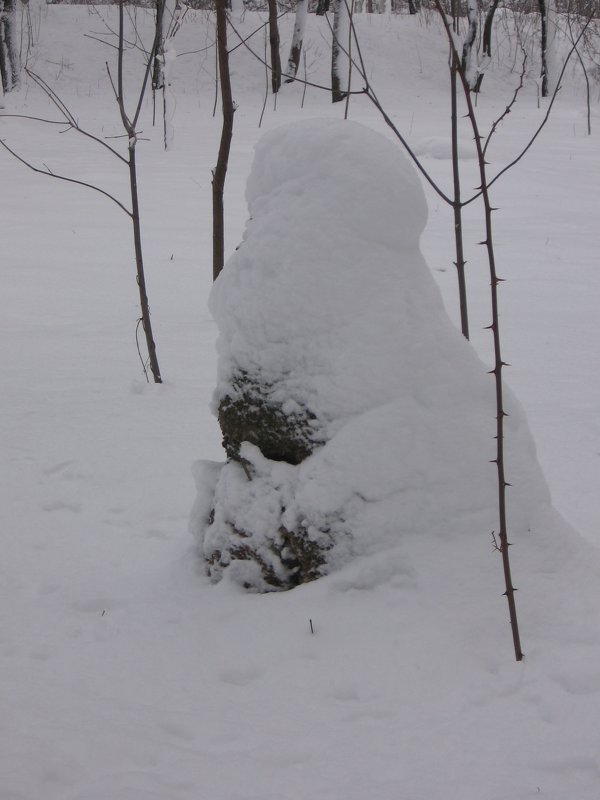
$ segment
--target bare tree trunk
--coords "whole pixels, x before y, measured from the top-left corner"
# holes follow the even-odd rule
[[[549,93],[548,70],[548,0],[539,0],[539,4],[541,23],[541,93],[542,97],[547,97]]]
[[[154,341],[150,316],[149,302],[146,287],[141,232],[138,191],[137,186],[136,152],[135,148],[136,140],[134,135],[130,140],[128,152],[129,156],[128,160],[132,206],[132,220],[137,279],[142,317],[142,324],[145,336],[148,352],[150,369],[155,383],[163,383],[157,357],[156,346]]]
[[[7,93],[19,87],[21,66],[17,38],[17,0],[0,0],[0,71],[3,91]]]
[[[484,210],[485,238],[482,244],[486,247],[490,278],[492,321],[489,327],[493,336],[494,358],[494,369],[490,371],[494,375],[496,402],[496,456],[495,461],[497,473],[498,505],[499,524],[497,548],[501,553],[505,585],[505,595],[508,603],[515,658],[519,662],[523,659],[515,599],[515,589],[512,582],[506,509],[506,489],[509,485],[505,476],[504,422],[507,415],[504,409],[503,367],[507,365],[502,356],[498,294],[498,287],[501,281],[497,274],[493,236],[492,214],[493,210],[490,200],[485,154],[473,104],[470,87],[461,67],[458,72],[462,85],[477,154],[480,182],[480,189]],[[458,62],[458,55],[454,41],[453,33],[448,23],[440,0],[433,0],[442,19],[453,56]]]
[[[475,43],[477,35],[479,22],[479,0],[467,0],[467,7],[468,29],[463,45],[462,58],[462,69],[470,89],[474,90],[477,84],[478,72]]]
[[[151,322],[149,304],[146,287],[141,231],[137,177],[136,154],[137,136],[136,129],[149,74],[158,44],[158,37],[155,35],[136,109],[132,118],[128,116],[125,105],[124,88],[124,0],[120,0],[119,7],[118,71],[117,76],[117,100],[122,123],[128,138],[128,163],[132,208],[131,215],[133,232],[136,267],[136,278],[139,292],[141,311],[141,318],[147,346],[150,369],[155,383],[163,383],[158,362]]]
[[[308,0],[297,0],[295,21],[290,53],[285,75],[285,82],[290,83],[295,79],[299,65],[302,48],[306,27],[308,11]]]
[[[268,0],[269,18],[269,35],[271,59],[271,76],[272,90],[273,94],[277,94],[281,86],[281,71],[280,46],[280,39],[278,25],[278,17],[277,0]]]
[[[152,78],[153,104],[154,116],[156,112],[157,92],[162,94],[161,113],[163,124],[163,133],[164,149],[168,151],[172,147],[174,136],[172,120],[174,113],[174,101],[171,83],[173,66],[175,59],[175,53],[173,45],[173,39],[180,26],[182,11],[182,5],[180,0],[156,0],[156,13],[155,34],[157,45],[153,63]],[[153,116],[153,125],[156,120]]]
[[[500,0],[492,0],[486,11],[486,15],[483,29],[482,42],[482,50],[483,58],[476,84],[475,91],[479,93],[484,75],[484,71],[491,59],[492,53],[492,41],[493,19]]]
[[[456,257],[455,265],[457,272],[461,326],[461,330],[465,338],[469,340],[468,307],[466,285],[464,248],[463,243],[462,209],[460,179],[460,169],[458,147],[457,81],[458,71],[460,67],[456,54],[452,51],[450,55],[451,107],[451,137],[453,184],[453,201],[452,205],[454,218],[455,251]]]
[[[216,0],[215,4],[216,14],[216,33],[221,92],[222,113],[223,117],[222,131],[217,163],[212,173],[213,227],[213,281],[217,278],[224,266],[224,206],[223,202],[224,188],[233,131],[233,122],[235,108],[232,97],[227,44],[227,0]]]
[[[152,77],[152,88],[153,92],[160,90],[164,87],[165,43],[165,23],[164,19],[165,15],[165,0],[156,0],[156,20],[155,25],[157,44],[156,51],[154,55],[154,59]]]
[[[4,22],[2,17],[0,15],[0,76],[2,88],[2,95],[10,90],[9,88],[11,83],[11,70],[8,58],[8,54],[5,46],[4,37]]]
[[[350,61],[348,57],[348,50],[350,38],[351,22],[350,17],[349,0],[336,0],[334,8],[334,16],[332,36],[332,102],[339,102],[346,98],[349,87],[349,79]]]

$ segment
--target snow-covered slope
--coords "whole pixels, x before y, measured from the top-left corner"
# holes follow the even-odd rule
[[[191,15],[177,38],[175,150],[162,153],[160,127],[152,129],[150,101],[144,108],[139,156],[149,294],[165,386],[145,385],[134,340],[138,311],[128,219],[103,197],[35,175],[0,152],[2,250],[0,431],[2,447],[0,658],[0,800],[293,800],[310,796],[318,800],[528,800],[596,800],[600,767],[599,706],[598,545],[587,543],[546,505],[531,517],[528,530],[511,528],[513,566],[526,661],[514,663],[499,558],[492,548],[491,532],[404,536],[384,551],[366,553],[333,575],[288,593],[252,597],[227,581],[212,587],[202,572],[186,522],[195,496],[190,466],[197,458],[221,459],[220,434],[208,408],[216,380],[215,328],[206,306],[210,285],[210,169],[215,161],[220,122],[211,118],[214,53],[204,14]],[[562,96],[551,125],[525,161],[495,188],[497,246],[502,287],[502,323],[513,388],[526,409],[552,495],[563,512],[592,540],[597,530],[598,382],[593,368],[598,330],[597,141],[585,138],[582,94]],[[446,50],[433,24],[385,17],[359,20],[364,54],[379,92],[437,177],[449,185],[449,166],[439,142],[447,141]],[[106,30],[96,13],[82,7],[40,7],[29,5],[41,37],[31,62],[94,133],[116,135],[120,126],[103,62],[113,53],[87,37]],[[127,177],[118,161],[69,135],[24,119],[0,120],[2,138],[59,172],[96,181],[127,199]],[[247,214],[243,194],[258,130],[264,74],[240,47],[235,52],[236,136],[227,186],[228,249],[238,244]],[[430,218],[421,245],[452,317],[457,318],[448,211],[426,187]],[[487,277],[475,244],[482,235],[474,203],[466,218],[473,341],[484,361],[489,353]],[[488,153],[494,165],[503,165],[541,118],[532,82]],[[301,112],[302,86],[291,86],[266,111],[263,130],[305,117],[344,115],[311,87]],[[502,70],[486,77],[478,109],[484,121],[500,114],[517,76]],[[312,78],[326,77],[326,24],[311,17],[307,64]],[[5,111],[48,117],[55,113],[29,82],[16,96],[4,98]],[[383,132],[374,109],[355,97],[349,116]],[[260,23],[249,13],[238,28],[248,34]],[[465,187],[470,185],[472,162],[465,157]],[[137,22],[142,37],[149,29],[140,11]]]

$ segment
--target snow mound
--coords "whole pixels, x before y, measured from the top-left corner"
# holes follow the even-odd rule
[[[437,288],[418,247],[427,214],[425,198],[415,171],[400,151],[380,135],[356,123],[314,119],[269,133],[259,142],[247,189],[250,218],[241,244],[215,284],[209,304],[219,328],[219,373],[214,407],[239,393],[240,374],[261,385],[270,401],[293,416],[301,410],[310,416],[315,445],[311,455],[294,465],[266,458],[255,443],[242,442],[238,456],[221,465],[202,462],[195,468],[199,491],[191,523],[213,578],[219,579],[225,569],[242,585],[260,590],[288,587],[319,576],[355,557],[388,549],[402,536],[427,533],[446,536],[493,531],[495,524],[495,406],[493,381],[478,357],[449,320]],[[514,491],[511,520],[524,529],[530,512],[549,502],[523,413],[510,397],[507,454],[509,478],[520,488]],[[322,557],[304,570],[303,558],[316,550]]]

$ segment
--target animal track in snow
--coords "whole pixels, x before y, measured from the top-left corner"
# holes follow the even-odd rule
[[[576,695],[585,695],[594,694],[600,692],[600,673],[596,672],[591,672],[586,674],[580,673],[555,675],[554,679],[565,692]]]
[[[64,500],[56,500],[43,504],[42,508],[45,511],[51,512],[65,510],[75,513],[79,513],[83,510],[81,504]]]
[[[161,720],[158,724],[163,731],[173,737],[185,741],[193,741],[196,737],[196,731],[190,726],[175,720]]]
[[[249,666],[247,667],[222,669],[219,674],[220,679],[225,683],[236,686],[245,686],[260,678],[264,671],[256,667]]]

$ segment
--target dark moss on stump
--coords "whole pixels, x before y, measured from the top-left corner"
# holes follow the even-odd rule
[[[290,531],[281,525],[278,538],[272,541],[269,549],[278,565],[277,569],[252,546],[252,535],[231,525],[232,542],[225,552],[214,551],[208,559],[208,571],[210,575],[217,574],[232,561],[252,561],[258,566],[262,579],[269,590],[287,590],[322,577],[327,552],[333,547],[334,541],[329,531],[320,532],[318,541],[311,539],[306,529],[300,525],[298,530]],[[256,588],[253,584],[245,584],[246,589]]]
[[[324,439],[319,434],[321,427],[314,413],[294,403],[294,413],[285,412],[283,405],[273,400],[273,386],[252,377],[246,372],[240,371],[230,381],[232,391],[221,398],[218,408],[218,418],[223,437],[223,444],[229,460],[236,461],[242,466],[249,481],[253,480],[253,467],[240,456],[240,447],[244,441],[257,447],[266,459],[297,465],[304,461],[318,447],[324,445]],[[301,523],[295,531],[282,526],[274,534],[268,549],[270,558],[261,554],[254,545],[253,530],[241,530],[229,522],[230,534],[228,547],[213,552],[207,557],[209,574],[216,576],[233,561],[252,561],[258,567],[265,586],[274,590],[288,589],[316,579],[322,575],[328,552],[335,542],[329,530],[310,533]]]
[[[240,372],[231,381],[233,392],[224,396],[219,403],[218,420],[223,436],[223,445],[229,458],[238,459],[241,443],[248,442],[258,447],[264,456],[270,460],[286,462],[293,465],[299,464],[309,456],[315,448],[323,443],[316,435],[317,428],[315,415],[307,409],[299,407],[293,414],[284,412],[282,404],[274,402],[272,398],[272,386],[259,383],[244,372]]]

